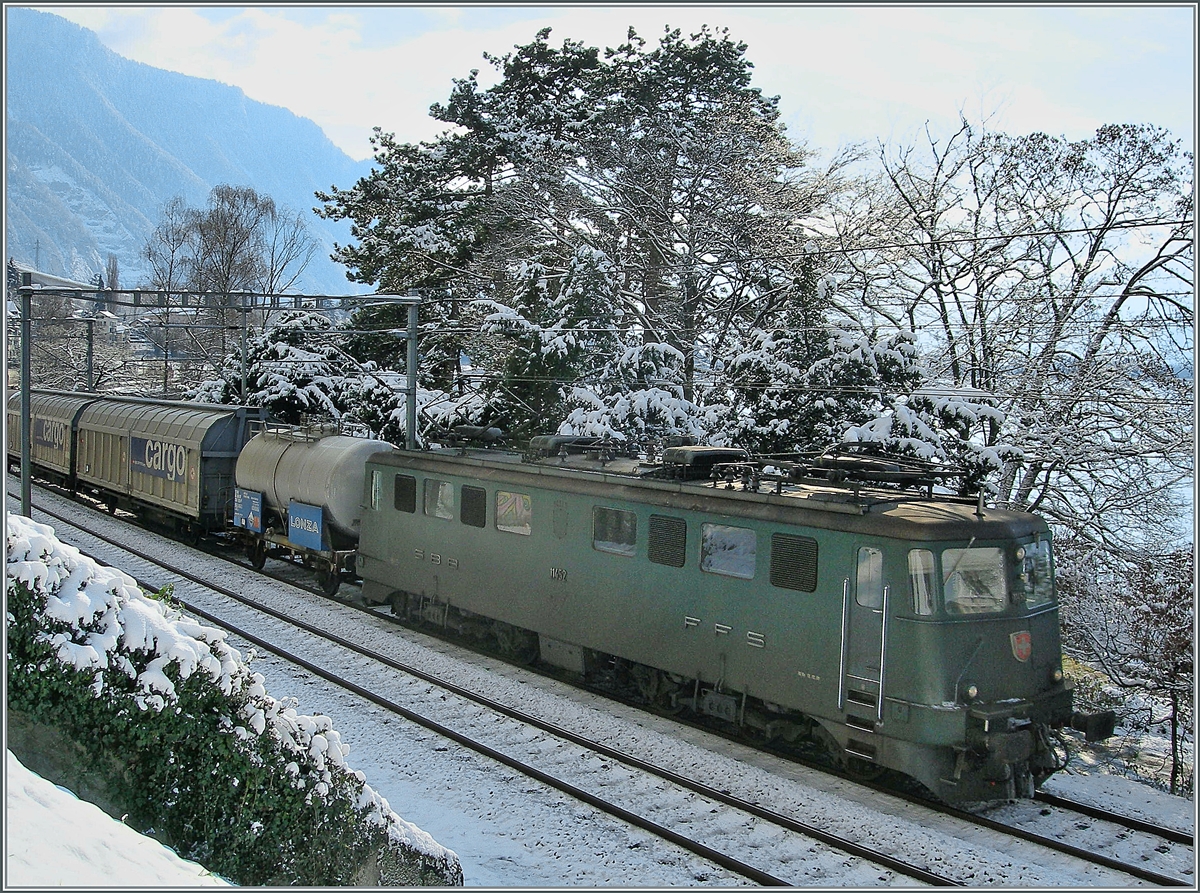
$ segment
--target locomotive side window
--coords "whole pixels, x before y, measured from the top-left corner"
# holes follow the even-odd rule
[[[657,515],[651,515],[649,520],[648,543],[648,557],[651,562],[673,567],[680,568],[684,566],[686,558],[687,524],[683,519]]]
[[[532,518],[531,505],[531,498],[526,494],[507,492],[498,490],[496,494],[495,523],[496,529],[527,536],[532,532],[531,522]]]
[[[424,513],[429,516],[450,520],[454,518],[453,503],[453,486],[450,482],[428,479],[425,481],[424,500]]]
[[[858,554],[856,601],[858,605],[877,610],[883,609],[882,551],[872,547],[860,547]]]
[[[933,614],[935,609],[934,599],[936,570],[933,551],[921,549],[914,549],[909,552],[908,558],[910,578],[910,589],[912,597],[912,609],[915,614],[926,616]]]
[[[593,510],[593,546],[596,550],[621,555],[634,556],[636,547],[636,515],[630,512],[595,506]]]
[[[371,475],[370,498],[370,508],[373,510],[378,510],[382,500],[383,476],[381,472],[377,470],[372,470]]]
[[[397,475],[394,480],[394,506],[395,510],[408,513],[416,513],[416,479],[410,476],[402,475]]]
[[[756,532],[750,529],[709,523],[703,523],[702,531],[700,567],[703,571],[727,576],[749,579],[754,577],[756,560]]]
[[[1030,607],[1049,603],[1053,598],[1053,569],[1050,542],[1046,540],[1040,540],[1017,548],[1015,555],[1016,561],[1017,585],[1023,591],[1026,604]]]
[[[815,592],[817,581],[817,559],[818,549],[816,540],[806,537],[788,534],[777,533],[772,535],[771,549],[770,580],[773,586],[807,592]]]
[[[460,519],[462,523],[471,526],[482,528],[486,525],[486,493],[484,489],[467,485],[462,485],[461,492]]]
[[[965,549],[948,549],[943,552],[944,596],[946,608],[950,613],[974,614],[999,612],[1004,610],[1008,601],[1004,556],[1000,548],[988,547],[977,547]]]

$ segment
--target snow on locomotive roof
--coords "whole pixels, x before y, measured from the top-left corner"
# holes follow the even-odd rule
[[[1043,519],[1030,513],[985,507],[980,511],[977,502],[948,495],[931,497],[912,491],[806,479],[795,481],[782,477],[763,483],[758,490],[745,487],[740,479],[689,479],[654,475],[662,466],[630,457],[605,458],[593,453],[570,454],[533,459],[513,451],[463,447],[414,451],[398,450],[371,458],[377,464],[451,473],[493,481],[539,481],[539,486],[679,508],[698,506],[701,499],[709,512],[780,522],[922,540],[945,539],[1003,539],[1024,537],[1049,531]]]

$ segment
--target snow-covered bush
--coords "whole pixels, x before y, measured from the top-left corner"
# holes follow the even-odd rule
[[[720,414],[726,442],[765,454],[815,453],[849,438],[847,431],[877,419],[894,396],[910,393],[924,378],[911,332],[875,337],[866,334],[822,325],[819,336],[811,323],[804,329],[758,329],[747,332],[739,349],[723,358],[725,379],[733,384],[712,397],[727,402]]]
[[[101,566],[56,539],[51,528],[11,514],[7,515],[7,707],[38,724],[55,727],[99,763],[114,762],[123,768],[109,788],[128,811],[127,823],[162,839],[180,854],[241,885],[345,885],[363,877],[364,866],[381,865],[385,884],[398,865],[409,882],[424,885],[462,885],[462,872],[456,855],[404,820],[345,761],[348,750],[328,717],[298,715],[291,703],[268,696],[262,675],[252,671],[219,631],[181,615],[166,599],[146,597],[128,574]]]
[[[555,433],[609,438],[639,440],[657,436],[682,434],[701,439],[707,435],[711,414],[681,397],[678,391],[659,387],[634,388],[624,393],[600,395],[587,388],[576,387],[571,390],[570,401],[572,408]]]

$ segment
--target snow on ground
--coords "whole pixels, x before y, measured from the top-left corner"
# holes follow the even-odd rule
[[[1194,829],[1196,804],[1193,799],[1170,795],[1151,786],[1121,776],[1101,774],[1097,775],[1082,774],[1069,768],[1066,772],[1059,773],[1051,777],[1041,788],[1048,793],[1140,820],[1175,829],[1190,831]]]
[[[26,769],[11,752],[6,752],[5,890],[14,887],[112,887],[122,889],[145,887],[153,889],[229,885],[227,881],[210,874],[202,865],[182,859],[172,850],[113,819],[96,806]]]
[[[438,742],[437,736],[394,717],[265,653],[254,664],[276,686],[298,697],[304,710],[331,714],[352,749],[348,758],[404,815],[459,855],[467,886],[722,886],[745,883],[740,879],[722,880],[720,869],[637,832],[615,833],[591,809],[554,792],[537,793],[534,785],[487,760]],[[957,824],[934,815],[921,818],[907,805],[738,744],[579,691],[561,696],[553,683],[495,666],[489,697],[509,702],[513,685],[526,689],[523,706],[537,712],[545,697],[565,697],[556,720],[642,758],[652,758],[706,781],[723,776],[730,787],[767,806],[785,805],[785,810],[824,830],[892,848],[897,853],[925,854],[932,868],[969,861],[978,866],[975,885],[1013,888],[1110,889],[1113,880],[1082,872],[1065,857],[1061,869],[1054,854],[990,832],[970,830],[960,839]],[[1193,826],[1194,803],[1122,777],[1059,774],[1045,787],[1057,794],[1189,831]],[[846,857],[815,848],[796,869],[798,886],[841,887],[830,880]],[[993,812],[994,818],[1022,820],[1040,810],[1025,800]],[[1079,833],[1069,818],[1052,831],[1068,841]],[[867,888],[906,884],[905,879],[871,880],[858,881]],[[1190,853],[1180,848],[1181,871],[1190,865]],[[742,831],[730,828],[727,843],[734,844]]]

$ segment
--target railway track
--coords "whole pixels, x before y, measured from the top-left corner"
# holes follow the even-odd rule
[[[1120,816],[1100,808],[1041,791],[1037,791],[1035,797],[1035,801],[1054,807],[1069,809],[1081,815],[1106,821],[1118,820],[1120,824],[1132,830],[1150,834],[1170,842],[1182,844],[1189,847],[1194,847],[1194,837],[1193,833],[1159,825],[1129,816]]]
[[[442,680],[417,668],[384,656],[370,654],[370,659],[471,703],[477,708],[520,724],[556,741],[550,748],[557,751],[569,745],[588,755],[571,757],[575,763],[599,761],[609,774],[618,763],[624,773],[640,773],[655,780],[644,796],[634,798],[636,805],[663,798],[662,790],[652,785],[673,785],[673,792],[686,792],[706,808],[719,803],[722,816],[728,822],[732,810],[739,811],[738,823],[760,823],[770,826],[774,835],[782,830],[838,849],[852,857],[869,862],[880,881],[893,871],[896,876],[927,884],[959,884],[979,882],[977,872],[967,877],[941,867],[936,871],[838,836],[774,810],[638,758]],[[475,740],[431,718],[416,713],[367,687],[347,680],[300,655],[287,656],[315,674],[349,688],[380,707],[424,726],[546,784],[563,783],[561,790],[598,809],[606,809],[606,801],[582,785],[560,779],[483,742]],[[637,814],[642,810],[626,804],[610,804],[612,813],[755,883],[812,884],[812,878],[789,876],[786,864],[765,869],[753,866],[695,839],[662,824]],[[1160,885],[1191,885],[1188,880],[1105,856],[1034,833],[1023,832],[1018,836],[1129,877]],[[279,650],[276,644],[248,629],[234,632],[265,649]],[[211,614],[199,605],[189,604],[189,608],[211,622],[227,627],[240,625]],[[296,610],[267,609],[275,619],[297,624]],[[993,820],[984,820],[983,824],[1005,834],[1015,834],[1012,826]],[[705,816],[694,815],[679,823],[693,828],[704,824]],[[322,628],[299,621],[300,626],[308,626],[307,634],[330,638]],[[367,650],[343,637],[337,647],[353,648],[362,656]],[[982,817],[959,812],[957,819],[979,824]],[[168,572],[182,577],[193,576],[183,568],[168,568]],[[162,566],[160,558],[144,554],[141,559]],[[56,513],[46,512],[66,524],[78,524]],[[129,551],[129,545],[112,543],[114,547]],[[240,598],[240,594],[227,591],[226,598]],[[210,581],[200,580],[201,585],[212,587]],[[451,712],[463,714],[461,705]],[[680,793],[672,793],[672,799],[680,800]],[[1150,833],[1145,829],[1137,829],[1138,834]],[[779,849],[776,842],[768,850]]]
[[[1191,886],[1191,881],[1183,875],[1195,876],[1189,867],[1194,857],[1194,835],[1189,833],[1039,791],[1034,800],[1044,806],[1039,815],[1027,816],[1018,821],[1011,818],[995,818],[985,813],[955,808],[917,796],[910,797],[892,787],[876,786],[881,793],[904,798],[965,822],[1011,835],[1086,861],[1132,875],[1137,879],[1162,886]],[[1108,828],[1106,836],[1128,854],[1123,858],[1107,856],[1055,836],[1053,831],[1036,829],[1038,825],[1069,825],[1077,830],[1091,829],[1095,821]],[[1175,843],[1193,852],[1181,853],[1180,877],[1138,865],[1135,860],[1146,859],[1145,852],[1153,851],[1165,856]],[[709,789],[698,791],[715,800],[746,809],[746,805]],[[218,551],[213,553],[243,566],[249,566]],[[800,832],[815,836],[821,832],[798,826]],[[830,771],[826,764],[804,763],[824,771]],[[387,609],[361,608],[368,613],[381,613]],[[629,760],[621,754],[609,753],[610,757],[623,761]],[[273,578],[285,582],[292,582],[282,575],[270,574]],[[857,783],[872,786],[869,782],[851,779]],[[787,759],[798,760],[793,754]],[[1041,820],[1052,815],[1051,821]]]

